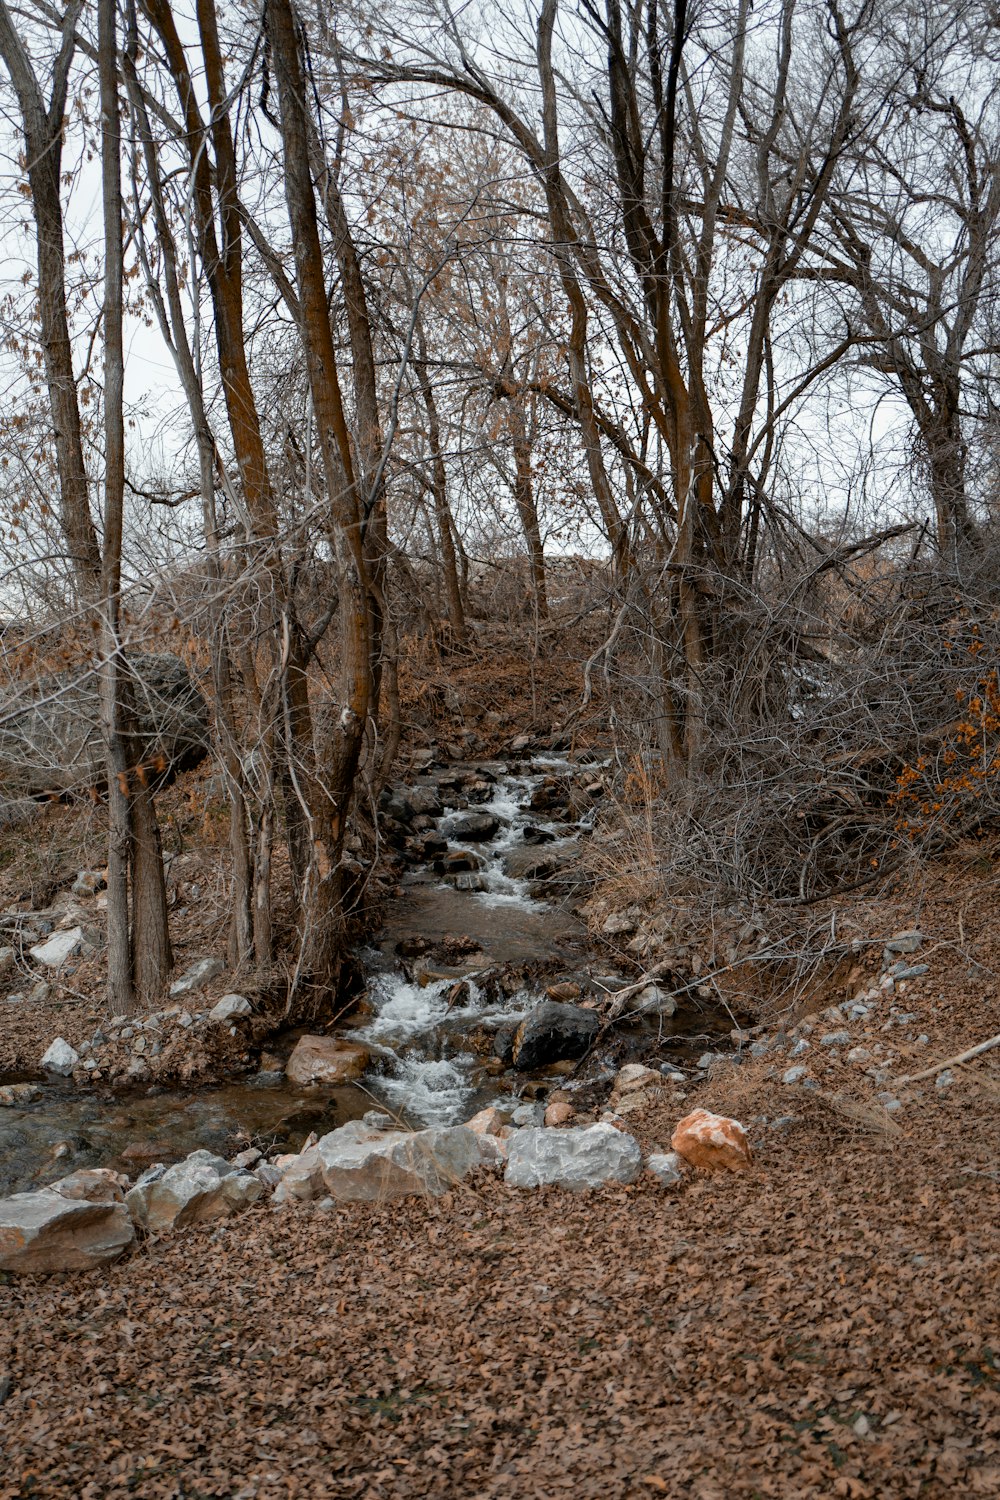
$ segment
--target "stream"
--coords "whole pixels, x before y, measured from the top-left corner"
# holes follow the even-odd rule
[[[83,1166],[114,1166],[134,1176],[154,1161],[172,1162],[201,1147],[227,1156],[252,1144],[264,1149],[297,1150],[309,1132],[323,1133],[378,1107],[413,1127],[458,1123],[489,1103],[513,1109],[522,1090],[544,1097],[547,1088],[588,1089],[613,1076],[616,1064],[598,1049],[573,1077],[514,1073],[493,1053],[498,1032],[517,1026],[554,981],[577,984],[590,996],[610,991],[629,979],[596,966],[584,926],[570,910],[579,890],[576,866],[580,841],[589,832],[600,787],[600,765],[541,755],[514,769],[503,762],[427,768],[399,791],[388,812],[405,815],[406,822],[390,819],[404,864],[398,895],[388,906],[381,929],[359,953],[367,984],[361,1007],[337,1027],[338,1033],[365,1045],[373,1063],[360,1082],[330,1089],[250,1076],[199,1088],[148,1087],[140,1092],[84,1091],[71,1082],[47,1080],[36,1103],[0,1110],[0,1196],[41,1185]],[[671,1062],[703,1051],[706,1029],[725,1035],[729,1018],[679,1011],[673,1018],[627,1022],[631,1055],[640,1056],[674,1035]],[[286,1059],[297,1037],[275,1037],[267,1049]],[[681,1038],[694,1032],[700,1036],[686,1047]]]

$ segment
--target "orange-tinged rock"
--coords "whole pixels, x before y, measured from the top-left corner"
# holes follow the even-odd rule
[[[752,1163],[752,1153],[745,1129],[738,1121],[698,1108],[680,1121],[674,1130],[671,1140],[671,1147],[692,1166],[705,1170],[746,1170]]]
[[[359,1078],[370,1064],[370,1055],[364,1047],[336,1037],[306,1035],[299,1039],[288,1060],[285,1070],[287,1078],[294,1083],[306,1084],[314,1081],[336,1086]]]
[[[504,1117],[497,1108],[488,1107],[480,1111],[466,1122],[466,1128],[481,1136],[498,1136],[504,1125]]]
[[[558,1101],[548,1105],[544,1115],[544,1125],[550,1127],[559,1126],[569,1123],[575,1116],[575,1111],[569,1103],[564,1101]]]

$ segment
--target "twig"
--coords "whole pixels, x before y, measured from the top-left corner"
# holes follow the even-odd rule
[[[1000,1045],[1000,1033],[991,1038],[959,1054],[931,1066],[913,1075],[909,1075],[895,1080],[896,1087],[915,1082],[932,1076],[951,1066],[960,1064],[986,1052]]]

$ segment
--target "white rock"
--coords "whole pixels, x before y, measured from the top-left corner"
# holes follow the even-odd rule
[[[215,958],[206,958],[193,963],[170,987],[169,992],[170,998],[178,998],[199,989],[224,972],[226,967],[222,960]]]
[[[29,952],[36,961],[52,968],[58,968],[66,961],[80,952],[84,938],[84,930],[80,925],[54,934],[45,941],[32,947]]]
[[[607,1182],[629,1183],[635,1180],[642,1168],[642,1153],[634,1138],[605,1123],[554,1130],[527,1128],[519,1131],[510,1142],[505,1181],[512,1186],[529,1188],[545,1184],[553,1184],[573,1189],[596,1188]]]
[[[803,1065],[796,1065],[786,1071],[782,1077],[782,1083],[786,1085],[793,1085],[799,1083],[807,1077],[807,1068]]]
[[[673,995],[654,984],[649,984],[628,999],[624,1009],[630,1013],[642,1013],[667,1017],[673,1017],[677,1008],[677,1002]]]
[[[935,1086],[937,1090],[942,1091],[950,1087],[954,1082],[954,1072],[950,1069],[945,1069],[936,1075]]]
[[[84,1199],[67,1197],[50,1188],[36,1192],[17,1194],[0,1201],[0,1270],[24,1274],[40,1274],[71,1270],[92,1269],[117,1259],[134,1241],[134,1229],[127,1209],[122,1202],[91,1202]]]
[[[651,1153],[646,1162],[646,1168],[654,1174],[664,1187],[673,1187],[679,1185],[684,1179],[683,1160],[676,1151]]]
[[[322,1182],[328,1193],[339,1201],[380,1201],[390,1198],[413,1195],[441,1196],[485,1161],[494,1160],[492,1148],[483,1146],[484,1139],[464,1126],[433,1128],[417,1132],[395,1131],[372,1131],[358,1121],[353,1121],[321,1138],[315,1149],[321,1162]]]
[[[627,1064],[618,1071],[614,1080],[613,1093],[620,1097],[643,1089],[663,1087],[665,1081],[662,1074],[642,1064]]]
[[[867,1065],[873,1061],[873,1057],[869,1049],[863,1046],[858,1046],[851,1049],[847,1055],[847,1062],[861,1066]]]
[[[208,1020],[219,1021],[227,1021],[235,1017],[251,1013],[251,1004],[244,996],[237,994],[230,994],[221,998],[209,1012]]]
[[[62,1076],[69,1076],[80,1061],[79,1056],[75,1049],[62,1038],[58,1036],[51,1044],[43,1056],[40,1065],[43,1070]]]
[[[264,1193],[264,1185],[256,1176],[239,1168],[206,1150],[199,1150],[149,1181],[146,1173],[128,1194],[126,1202],[136,1224],[152,1232],[161,1233],[196,1223],[211,1222],[228,1217],[255,1202]]]

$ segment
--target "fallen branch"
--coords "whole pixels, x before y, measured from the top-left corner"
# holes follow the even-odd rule
[[[895,1087],[916,1082],[932,1076],[951,1066],[963,1063],[1000,1045],[1000,1033],[991,1038],[959,1054],[931,1066],[915,1074],[906,1076],[895,1080]]]

